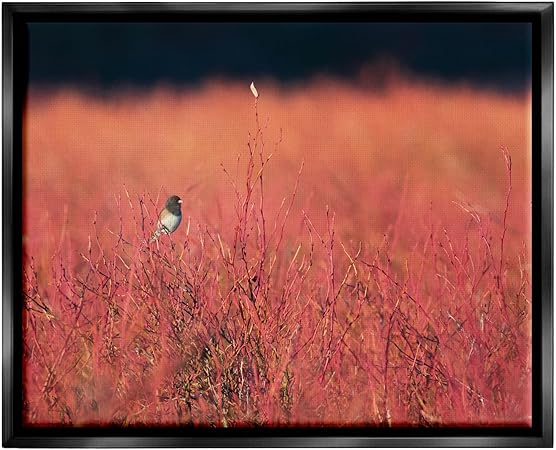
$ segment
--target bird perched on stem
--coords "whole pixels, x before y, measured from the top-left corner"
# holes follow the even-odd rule
[[[151,237],[150,242],[156,241],[161,234],[171,234],[176,230],[181,222],[182,217],[181,208],[182,200],[176,195],[172,195],[167,200],[164,207],[160,213],[157,228]]]

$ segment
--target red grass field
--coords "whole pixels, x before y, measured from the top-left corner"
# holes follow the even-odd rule
[[[288,426],[298,425],[371,426],[531,425],[531,189],[531,96],[508,96],[457,85],[450,87],[399,79],[376,91],[324,80],[288,89],[260,82],[258,105],[246,85],[213,81],[196,90],[175,91],[169,88],[94,97],[69,90],[50,92],[31,91],[25,111],[24,152],[24,414],[27,424],[101,425]],[[174,234],[149,245],[158,212],[171,193],[184,198],[184,222]]]

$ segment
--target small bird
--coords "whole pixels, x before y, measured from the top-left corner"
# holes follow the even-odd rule
[[[150,242],[156,241],[161,234],[171,234],[177,229],[181,222],[182,216],[181,208],[182,200],[176,195],[172,195],[167,200],[164,207],[160,213],[157,228],[151,237]]]

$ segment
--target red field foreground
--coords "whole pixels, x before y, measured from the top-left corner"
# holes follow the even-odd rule
[[[446,87],[398,81],[377,92],[324,81],[288,90],[260,83],[258,107],[247,85],[215,83],[190,91],[159,90],[93,97],[71,91],[32,92],[26,107],[24,171],[24,351],[25,421],[30,424],[105,425],[286,426],[290,425],[375,426],[531,425],[531,231],[531,137],[530,96],[505,96],[463,87]],[[148,244],[160,208],[171,193],[184,198],[184,222],[174,234]]]

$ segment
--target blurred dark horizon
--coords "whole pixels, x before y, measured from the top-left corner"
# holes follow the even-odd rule
[[[529,90],[531,82],[532,36],[530,24],[524,23],[29,23],[29,82],[32,87],[56,87],[69,85],[81,88],[108,89],[124,87],[148,88],[157,85],[196,86],[210,79],[225,79],[240,81],[265,78],[287,85],[302,83],[317,77],[328,77],[357,83],[366,71],[399,72],[444,83],[463,83],[495,90],[516,92]]]

